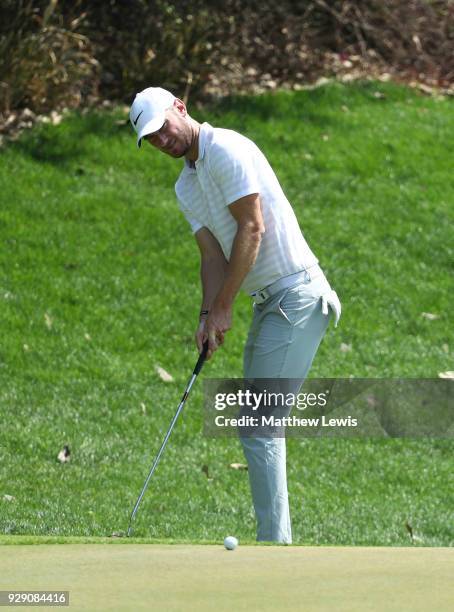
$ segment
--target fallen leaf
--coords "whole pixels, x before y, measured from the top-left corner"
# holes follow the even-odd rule
[[[413,540],[413,531],[412,526],[408,523],[410,522],[406,521],[405,526],[409,534],[411,539]]]
[[[4,495],[3,496],[3,500],[6,501],[11,502],[15,500],[16,499],[15,497],[11,495],[6,494]]]
[[[57,458],[61,463],[65,463],[70,461],[70,450],[68,445],[65,445],[61,451],[59,453]]]
[[[155,366],[155,370],[160,377],[164,382],[173,382],[174,380],[172,376],[165,370],[161,367],[159,366]]]
[[[51,317],[50,317],[48,313],[45,313],[44,317],[45,321],[45,323],[48,329],[51,330],[52,328],[53,321]]]
[[[329,83],[329,79],[325,77],[321,77],[316,81],[315,86],[318,87],[325,85]]]
[[[59,125],[61,122],[63,118],[62,114],[61,114],[56,111],[52,111],[50,114],[50,119],[52,124],[55,125]]]
[[[352,345],[344,343],[341,343],[340,348],[341,352],[345,352],[343,353],[350,352],[352,349]]]
[[[13,113],[11,113],[5,121],[3,127],[8,127],[15,122],[17,118],[17,114]]]
[[[440,318],[440,315],[435,314],[426,312],[422,312],[422,317],[426,318],[428,320],[435,320]]]

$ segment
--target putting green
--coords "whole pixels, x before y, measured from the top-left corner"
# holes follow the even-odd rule
[[[454,598],[454,549],[444,548],[299,547],[241,546],[234,551],[226,551],[222,546],[202,545],[144,545],[139,544],[109,545],[33,545],[0,546],[0,590],[70,590],[70,610],[151,610],[180,612],[214,610],[291,610],[343,612],[391,611],[402,612],[452,611]]]

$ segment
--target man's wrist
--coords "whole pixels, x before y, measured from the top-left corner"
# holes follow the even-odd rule
[[[216,298],[215,300],[215,304],[216,306],[221,308],[222,309],[227,309],[232,308],[235,297],[236,296],[232,296],[230,292],[220,292]]]
[[[202,309],[199,314],[199,321],[202,322],[207,320],[209,315],[209,310],[205,309]]]

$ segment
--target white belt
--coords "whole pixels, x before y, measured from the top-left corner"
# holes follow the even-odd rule
[[[251,296],[256,304],[260,304],[264,302],[272,296],[283,290],[299,284],[301,282],[308,282],[324,273],[318,264],[315,264],[306,269],[290,275],[281,278],[264,288],[254,292]]]

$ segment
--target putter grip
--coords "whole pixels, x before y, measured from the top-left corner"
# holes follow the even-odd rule
[[[205,361],[208,349],[208,340],[203,344],[203,348],[201,352],[196,365],[194,369],[194,374],[197,375],[199,374]]]

